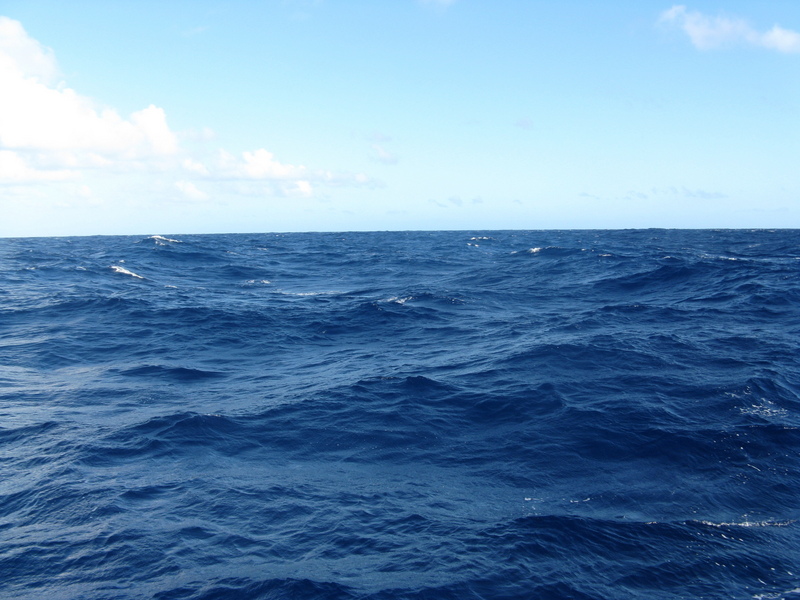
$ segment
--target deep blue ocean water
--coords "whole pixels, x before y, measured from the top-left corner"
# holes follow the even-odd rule
[[[256,599],[798,599],[800,587],[800,230],[392,232],[0,239],[0,598],[197,600]]]

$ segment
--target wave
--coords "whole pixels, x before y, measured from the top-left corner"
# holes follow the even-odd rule
[[[166,243],[183,243],[179,240],[170,238],[159,235],[154,235],[146,238],[152,240],[157,244],[162,245]]]
[[[144,365],[117,371],[120,375],[128,377],[152,377],[164,379],[171,379],[183,382],[199,381],[222,377],[225,376],[221,373],[216,371],[209,371],[200,369],[183,367],[177,367],[158,365]]]
[[[0,596],[16,598],[307,598],[399,599],[460,598],[789,598],[796,594],[800,527],[800,436],[798,231],[634,231],[432,232],[121,237],[7,240],[0,270],[0,414],[0,536]]]
[[[110,268],[117,273],[127,275],[136,278],[141,279],[145,279],[145,278],[129,270],[124,268],[117,265],[111,265]]]

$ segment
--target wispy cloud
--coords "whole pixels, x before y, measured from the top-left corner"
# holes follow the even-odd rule
[[[375,160],[387,165],[393,165],[398,163],[398,157],[383,146],[383,145],[375,143],[371,145],[373,153],[372,155]]]
[[[513,124],[517,127],[522,129],[529,130],[533,129],[534,125],[533,121],[530,119],[525,117],[521,117]]]
[[[698,188],[688,188],[684,186],[669,186],[667,187],[655,187],[645,191],[632,189],[627,191],[624,195],[612,196],[603,196],[585,192],[580,193],[578,196],[600,201],[614,201],[641,202],[651,200],[655,201],[660,200],[669,200],[671,201],[683,199],[696,200],[718,200],[728,198],[727,194],[717,191],[710,191]]]
[[[366,138],[370,142],[371,154],[371,158],[386,165],[393,165],[397,164],[399,160],[396,154],[390,151],[386,146],[393,139],[389,136],[380,132],[375,132]]]
[[[183,31],[182,35],[185,37],[190,37],[202,34],[209,30],[209,26],[197,26],[190,29]]]
[[[751,26],[746,20],[740,18],[720,16],[711,17],[698,11],[690,11],[683,5],[674,5],[660,15],[659,22],[679,27],[688,36],[695,47],[702,50],[708,50],[734,44],[744,44],[785,53],[800,53],[800,33],[774,25],[770,30],[760,31]]]
[[[441,208],[448,208],[468,206],[470,204],[474,205],[483,203],[483,199],[480,197],[475,197],[468,201],[463,199],[459,196],[449,196],[446,200],[434,199],[428,199],[429,203]]]

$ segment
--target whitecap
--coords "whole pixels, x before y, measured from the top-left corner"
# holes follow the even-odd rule
[[[705,520],[693,521],[708,526],[721,528],[736,527],[744,527],[748,528],[753,527],[785,527],[790,525],[796,521],[794,520],[776,521],[772,520],[754,521],[749,521],[745,520],[740,522],[716,522]]]
[[[800,594],[800,587],[783,592],[773,593],[767,593],[757,594],[752,597],[756,600],[786,600],[788,595]]]
[[[320,291],[298,292],[292,292],[278,289],[280,290],[275,290],[275,292],[283,295],[304,297],[307,296],[334,295],[340,294],[344,292],[334,290],[328,291]],[[265,280],[261,283],[270,283]]]
[[[743,414],[761,417],[765,419],[780,417],[784,417],[788,414],[787,410],[777,405],[773,402],[764,398],[762,398],[760,403],[740,408],[740,412]]]
[[[156,243],[161,245],[165,245],[164,242],[183,243],[179,240],[169,238],[159,235],[152,235],[147,239],[153,239]]]
[[[145,278],[137,274],[122,267],[116,265],[112,265],[109,267],[116,272],[122,274],[128,275],[133,277],[141,279],[145,279]]]

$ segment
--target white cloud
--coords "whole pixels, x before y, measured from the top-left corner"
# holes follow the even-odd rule
[[[776,25],[772,29],[765,33],[760,35],[760,42],[764,47],[780,51],[786,53],[800,52],[800,34],[794,31],[784,29]]]
[[[181,163],[184,169],[193,173],[204,176],[209,175],[209,171],[205,165],[191,158],[185,158]]]
[[[311,197],[313,194],[313,189],[311,183],[305,180],[298,180],[282,187],[281,190],[284,195],[295,197]]]
[[[140,159],[154,156],[174,154],[177,150],[176,136],[169,129],[163,109],[152,106],[132,114],[129,120],[124,119],[111,109],[98,110],[89,99],[81,96],[69,88],[61,89],[50,88],[32,78],[19,78],[12,72],[0,70],[0,87],[5,91],[0,97],[0,146],[7,148],[65,151],[80,153],[88,152],[115,159]]]
[[[175,187],[187,198],[193,200],[206,200],[209,196],[197,188],[192,182],[183,180],[175,182]]]
[[[210,170],[209,177],[225,180],[250,180],[281,183],[271,188],[278,191],[279,195],[300,196],[305,197],[312,193],[310,182],[322,183],[330,186],[353,185],[367,185],[374,184],[373,180],[364,174],[339,173],[326,170],[313,170],[299,164],[299,166],[278,162],[272,153],[263,148],[250,152],[241,152],[241,159],[224,150],[220,150],[215,170]]]
[[[54,53],[29,36],[19,22],[0,16],[0,183],[29,185],[42,182],[61,182],[88,177],[90,173],[118,174],[124,171],[136,177],[159,173],[173,175],[175,197],[203,200],[209,196],[194,183],[199,179],[212,181],[216,192],[237,194],[241,187],[266,195],[293,197],[310,197],[314,191],[312,184],[337,185],[369,185],[374,183],[366,175],[317,170],[278,161],[273,153],[263,148],[243,152],[237,156],[219,149],[217,160],[193,156],[189,152],[214,138],[214,133],[206,127],[180,135],[187,147],[180,147],[178,135],[170,129],[164,109],[151,105],[125,118],[112,108],[99,106],[93,99],[81,95],[61,82]]]
[[[91,99],[82,96],[62,83],[56,84],[58,69],[52,52],[28,36],[20,23],[6,17],[0,17],[0,134],[0,147],[4,152],[4,180],[56,180],[68,178],[60,168],[96,167],[122,161],[143,160],[175,154],[178,150],[177,137],[168,127],[163,109],[152,105],[131,115],[129,119],[125,119],[112,109],[97,107]],[[9,150],[36,156],[35,166],[18,154],[11,156]],[[41,173],[33,174],[38,169],[43,169]],[[69,177],[77,175],[70,171]]]
[[[306,176],[306,167],[280,163],[274,159],[274,154],[263,148],[250,152],[246,151],[241,154],[241,159],[224,150],[220,149],[217,164],[219,171],[211,174],[228,179],[246,179],[265,180],[288,179]]]
[[[0,70],[9,69],[16,69],[20,74],[34,78],[45,83],[54,83],[58,74],[58,71],[52,50],[43,46],[37,41],[29,37],[20,23],[7,17],[0,16]]]
[[[262,148],[252,152],[244,152],[242,154],[244,161],[241,165],[240,170],[243,176],[255,179],[286,179],[299,177],[304,175],[306,171],[305,166],[297,166],[280,163],[274,160],[274,154]]]
[[[782,28],[777,25],[765,32],[757,31],[744,19],[718,16],[713,18],[696,11],[690,11],[683,5],[675,5],[661,14],[659,21],[676,25],[686,33],[695,47],[704,50],[716,48],[731,44],[742,43],[786,53],[800,53],[800,34],[794,31]]]
[[[16,183],[44,181],[64,181],[77,178],[80,175],[75,171],[63,169],[55,170],[45,170],[37,169],[31,166],[20,153],[7,150],[0,150],[0,182],[12,182]]]

